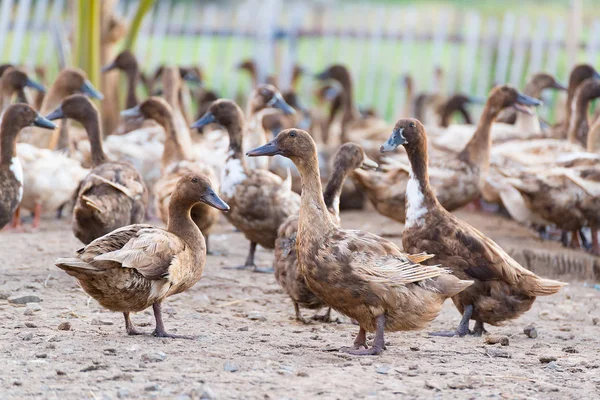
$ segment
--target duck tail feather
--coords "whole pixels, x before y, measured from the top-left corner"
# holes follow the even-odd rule
[[[528,295],[533,296],[546,296],[551,295],[557,293],[560,289],[569,283],[562,282],[555,280],[543,278],[536,276],[532,276],[526,278],[524,282],[523,288]]]
[[[77,258],[60,258],[55,261],[55,265],[59,268],[65,271],[70,275],[76,275],[87,272],[92,271],[99,271],[99,269],[92,265]]]
[[[447,298],[452,297],[463,291],[470,286],[474,284],[474,281],[470,280],[462,280],[454,275],[450,274],[443,274],[436,278],[434,285],[441,295]]]

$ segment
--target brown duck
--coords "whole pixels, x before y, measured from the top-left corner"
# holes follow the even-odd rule
[[[340,229],[331,217],[323,198],[315,142],[307,132],[296,129],[290,129],[281,132],[275,139],[263,146],[248,152],[248,156],[281,155],[294,161],[302,176],[302,190],[297,239],[298,261],[301,273],[311,291],[328,305],[358,322],[360,329],[352,348],[342,350],[357,355],[379,354],[385,348],[384,331],[416,330],[422,329],[438,315],[445,299],[459,293],[472,284],[472,281],[463,281],[436,266],[426,266],[418,263],[432,257],[426,254],[406,255],[392,242],[367,232]],[[377,333],[372,348],[366,348],[366,331]]]
[[[160,337],[183,337],[166,333],[161,314],[161,303],[165,298],[188,290],[200,279],[206,262],[206,249],[203,235],[191,218],[190,211],[194,205],[200,202],[208,204],[220,210],[229,210],[227,206],[212,189],[208,178],[195,174],[188,174],[181,178],[176,187],[169,208],[169,221],[166,229],[157,228],[150,225],[141,224],[125,226],[98,238],[88,245],[78,250],[76,258],[59,258],[54,264],[78,280],[84,291],[99,302],[104,308],[124,314],[127,333],[131,335],[140,334],[131,322],[129,313],[141,311],[152,305],[156,321],[156,327],[153,334]]]
[[[45,118],[52,120],[70,118],[82,124],[85,129],[89,139],[91,149],[92,169],[80,184],[75,196],[72,227],[75,236],[84,243],[88,244],[95,239],[123,226],[142,222],[148,202],[148,191],[142,177],[132,164],[126,161],[118,162],[110,162],[102,148],[102,135],[98,112],[92,102],[86,97],[82,95],[73,95],[66,98],[58,108]]]
[[[296,240],[298,228],[298,214],[288,218],[280,227],[275,245],[275,258],[274,267],[276,280],[290,297],[294,305],[296,320],[304,322],[300,310],[300,306],[310,309],[321,308],[327,306],[310,291],[301,273],[297,260]],[[345,179],[356,168],[377,168],[377,164],[366,156],[359,145],[352,143],[346,143],[340,147],[334,158],[333,171],[324,193],[325,204],[334,222],[339,226],[340,222],[339,211],[340,197]],[[331,307],[324,316],[316,316],[312,319],[321,319],[329,322]]]
[[[255,271],[262,272],[272,272],[268,270],[258,269],[255,264],[254,257],[257,244],[269,249],[274,248],[279,227],[291,216],[298,212],[300,201],[299,196],[291,190],[291,180],[284,181],[278,176],[266,170],[248,168],[243,153],[243,144],[246,127],[244,116],[240,108],[234,102],[222,99],[213,103],[205,115],[193,124],[191,128],[199,128],[210,123],[217,123],[227,130],[229,137],[229,151],[225,166],[221,170],[221,185],[220,192],[223,199],[231,206],[231,211],[225,215],[230,223],[244,233],[245,237],[250,241],[250,248],[245,264],[238,268],[251,268]],[[266,100],[277,106],[283,101],[278,98]],[[278,92],[270,92],[274,98]]]
[[[29,106],[25,104],[15,104],[7,108],[3,115],[0,127],[0,229],[4,227],[12,218],[23,197],[23,170],[16,152],[16,143],[18,134],[24,127],[31,126],[37,126],[41,128],[53,130],[57,127],[51,122],[41,116]]]
[[[436,255],[436,261],[452,270],[457,277],[474,281],[473,285],[452,297],[456,306],[463,316],[457,331],[435,333],[442,336],[465,335],[469,332],[469,322],[472,318],[476,322],[473,333],[479,335],[485,332],[484,323],[495,325],[516,318],[530,309],[537,296],[550,295],[556,293],[565,283],[542,278],[521,266],[493,241],[471,226],[451,214],[441,205],[429,183],[427,152],[427,139],[424,127],[417,119],[401,119],[397,123],[387,145],[404,145],[410,161],[409,180],[407,184],[406,207],[406,222],[402,237],[404,249],[409,252],[426,252]]]

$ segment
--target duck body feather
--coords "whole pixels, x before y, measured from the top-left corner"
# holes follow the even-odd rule
[[[0,229],[10,222],[14,213],[21,201],[23,193],[23,186],[21,181],[19,181],[19,173],[22,178],[22,170],[19,162],[17,166],[18,158],[17,161],[12,162],[9,168],[4,168],[4,166],[0,166]]]

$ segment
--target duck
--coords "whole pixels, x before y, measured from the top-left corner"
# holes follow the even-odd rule
[[[404,145],[410,162],[406,199],[406,221],[402,236],[402,243],[404,250],[411,253],[422,252],[435,255],[435,262],[447,266],[457,278],[475,283],[451,297],[462,317],[461,322],[455,331],[433,333],[440,336],[466,336],[469,332],[469,320],[475,320],[473,334],[480,335],[486,332],[485,324],[497,325],[516,318],[530,309],[536,297],[556,294],[566,283],[540,277],[520,265],[503,250],[498,244],[470,225],[448,212],[438,199],[429,181],[428,169],[427,136],[424,126],[417,119],[402,119],[397,122],[391,136],[383,147]]]
[[[509,85],[502,85],[491,90],[475,133],[462,151],[457,154],[451,153],[445,157],[437,157],[432,160],[432,185],[435,189],[438,200],[446,210],[453,211],[479,198],[489,169],[491,141],[490,130],[492,123],[501,110],[510,107],[515,107],[521,110],[528,110],[523,106],[538,106],[542,102],[521,93],[515,88]],[[405,201],[407,190],[407,183],[410,177],[408,164],[400,163],[385,173],[368,171],[355,171],[355,180],[365,191],[368,197],[379,213],[397,221],[404,223],[405,219]],[[394,151],[398,146],[385,146],[381,148],[386,151]]]
[[[379,355],[385,348],[384,331],[404,331],[422,329],[438,315],[444,301],[469,287],[474,281],[462,281],[439,266],[427,266],[420,263],[433,256],[425,253],[411,255],[405,254],[393,243],[369,232],[341,229],[332,219],[324,201],[317,157],[316,144],[308,132],[293,128],[280,132],[277,137],[268,143],[247,153],[249,157],[280,155],[290,158],[296,165],[302,176],[302,189],[296,246],[300,272],[310,290],[327,305],[356,321],[360,328],[353,347],[340,349],[352,355]],[[375,339],[371,348],[367,347],[366,332],[375,332]]]
[[[13,97],[25,88],[29,87],[45,94],[46,90],[44,86],[30,78],[27,73],[19,69],[8,67],[0,76],[0,110],[2,112],[11,105]]]
[[[326,305],[310,291],[301,273],[297,260],[296,240],[298,228],[298,215],[291,216],[280,226],[275,244],[275,257],[274,266],[275,278],[291,299],[294,307],[296,321],[306,323],[301,314],[300,306],[310,309],[324,308]],[[323,195],[326,206],[336,224],[340,226],[339,206],[341,193],[345,179],[356,168],[377,168],[378,164],[369,159],[359,145],[350,142],[342,145],[335,154],[333,171]],[[330,307],[324,316],[316,316],[312,319],[321,319],[326,322],[330,321],[331,308]]]
[[[169,222],[165,229],[146,224],[135,224],[122,227],[96,239],[78,251],[76,256],[56,259],[55,265],[77,280],[85,292],[109,310],[124,313],[126,331],[129,336],[143,334],[136,329],[130,318],[130,313],[142,311],[152,305],[157,325],[152,335],[159,337],[184,338],[188,337],[168,333],[165,329],[161,311],[161,304],[168,297],[186,291],[200,280],[206,261],[206,249],[203,235],[191,218],[190,213],[193,206],[201,202],[226,212],[229,208],[210,186],[210,182],[206,177],[191,173],[180,178],[173,194],[169,210]]]
[[[243,155],[244,136],[246,132],[246,122],[240,107],[231,100],[220,99],[213,103],[204,116],[191,126],[196,129],[211,123],[219,123],[229,134],[229,152],[224,166],[221,170],[220,183],[220,196],[232,207],[226,218],[235,228],[239,229],[251,243],[245,264],[237,269],[251,269],[256,272],[272,273],[272,270],[258,268],[255,263],[255,253],[257,244],[268,249],[274,249],[279,227],[291,216],[297,214],[300,204],[300,196],[291,190],[291,180],[282,178],[266,170],[249,168]],[[265,86],[259,93],[263,103],[270,103],[276,105],[281,102],[277,92],[270,86]]]
[[[4,112],[0,126],[0,229],[7,225],[13,219],[12,227],[16,227],[16,222],[13,218],[18,218],[17,209],[22,199],[25,182],[21,163],[17,153],[16,147],[17,137],[23,128],[29,126],[36,126],[48,130],[56,129],[56,125],[41,116],[28,105],[20,103],[8,107]]]
[[[212,167],[199,160],[195,160],[191,154],[183,149],[180,138],[184,133],[178,133],[175,129],[175,121],[172,109],[164,99],[157,97],[150,97],[138,106],[123,112],[127,116],[152,119],[162,126],[167,135],[165,140],[162,158],[161,176],[153,186],[154,205],[159,217],[163,222],[168,223],[169,205],[178,181],[182,176],[193,172],[207,177],[215,190],[219,190],[218,180]],[[219,216],[218,210],[206,204],[198,203],[191,209],[191,217],[205,237],[207,250],[210,254],[209,235]]]
[[[557,80],[553,75],[542,72],[538,72],[531,76],[523,90],[523,93],[531,97],[536,98],[541,100],[543,91],[547,89],[551,89],[559,91],[567,91],[568,88]],[[496,120],[496,122],[514,125],[517,120],[517,112],[513,109],[506,109],[500,114]]]
[[[123,226],[140,223],[144,217],[148,202],[148,191],[142,177],[132,164],[126,161],[116,162],[109,161],[102,147],[102,136],[98,111],[91,101],[85,96],[77,94],[66,98],[58,108],[45,117],[49,120],[71,118],[82,124],[87,133],[91,147],[92,161],[92,170],[81,182],[76,192],[73,211],[72,228],[74,234],[83,244],[88,244],[99,237]]]

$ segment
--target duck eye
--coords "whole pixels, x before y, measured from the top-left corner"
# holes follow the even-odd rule
[[[296,137],[296,132],[294,131],[289,133],[291,134],[288,136],[292,137]]]
[[[198,183],[198,179],[194,177],[191,181],[194,183]]]
[[[412,121],[409,125],[410,128],[415,128],[416,126]]]

